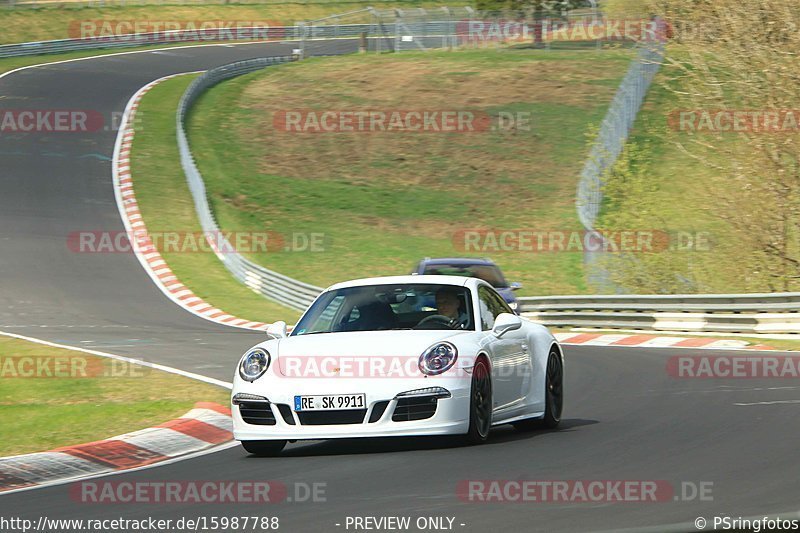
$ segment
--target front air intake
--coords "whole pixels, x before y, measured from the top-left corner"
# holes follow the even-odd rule
[[[239,402],[238,407],[242,418],[245,423],[253,425],[276,425],[276,420],[271,408],[271,404],[267,402]]]
[[[416,396],[418,397],[398,398],[392,417],[392,421],[396,422],[400,422],[422,420],[430,418],[435,414],[438,404],[438,399],[434,396]]]

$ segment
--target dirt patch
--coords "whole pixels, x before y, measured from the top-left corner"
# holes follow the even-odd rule
[[[557,105],[572,113],[587,112],[611,100],[615,88],[595,83],[608,77],[608,71],[586,61],[517,61],[494,64],[463,62],[465,72],[453,71],[454,64],[445,58],[378,58],[356,63],[349,58],[314,67],[287,69],[284,73],[264,76],[247,85],[240,103],[253,120],[242,123],[238,135],[243,142],[254,143],[259,156],[254,165],[259,173],[309,180],[344,180],[357,185],[376,183],[401,187],[417,185],[444,191],[460,185],[490,183],[501,194],[520,193],[517,181],[550,183],[560,164],[551,157],[553,143],[540,121],[551,117],[541,117],[539,110],[548,105]],[[402,111],[456,110],[469,112],[489,126],[480,132],[460,133],[359,132],[355,133],[290,133],[276,126],[276,116],[285,111],[312,112],[316,118],[329,109],[336,112],[360,110]],[[508,117],[526,117],[527,125],[509,125]]]

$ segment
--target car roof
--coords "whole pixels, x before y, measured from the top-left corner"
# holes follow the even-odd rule
[[[441,264],[460,265],[476,265],[497,266],[492,260],[484,258],[427,258],[419,262],[426,265],[437,265]]]
[[[403,284],[431,284],[442,285],[465,286],[474,286],[478,282],[483,281],[473,278],[458,276],[432,275],[405,275],[401,276],[392,276],[365,278],[336,283],[325,290],[332,290],[350,287],[378,285]]]

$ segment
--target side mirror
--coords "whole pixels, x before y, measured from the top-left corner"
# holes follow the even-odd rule
[[[518,282],[512,282],[510,285],[511,290],[514,291],[518,290],[522,288],[522,284]]]
[[[276,321],[268,326],[266,332],[267,336],[277,339],[281,339],[287,337],[287,325],[285,321]]]
[[[522,325],[521,317],[508,313],[501,313],[496,319],[492,332],[498,339],[508,332],[520,329]]]

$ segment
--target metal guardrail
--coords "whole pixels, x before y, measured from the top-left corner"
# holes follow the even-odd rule
[[[551,327],[577,326],[582,327],[640,329],[667,331],[750,333],[756,334],[771,333],[777,334],[800,333],[800,293],[766,293],[762,294],[732,294],[598,296],[576,296],[524,297],[519,299],[521,312],[525,317]]]
[[[182,96],[177,112],[177,139],[181,162],[195,204],[195,208],[203,231],[220,237],[220,246],[228,250],[234,250],[224,239],[209,204],[205,184],[195,162],[189,146],[185,129],[185,121],[187,114],[198,97],[210,87],[224,80],[275,65],[292,61],[292,57],[276,57],[255,59],[222,66],[208,71],[193,81]],[[306,309],[323,289],[291,278],[263,267],[247,259],[237,252],[233,251],[229,253],[217,253],[219,258],[234,277],[256,292],[292,308],[300,310]]]

